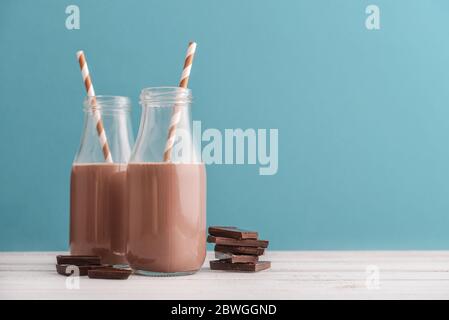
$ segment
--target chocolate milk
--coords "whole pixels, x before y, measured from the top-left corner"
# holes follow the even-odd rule
[[[76,164],[72,166],[71,181],[70,224],[70,248],[71,254],[80,255],[100,255],[102,263],[111,264],[128,264],[125,257],[126,249],[127,213],[126,190],[126,164],[113,164],[99,163],[97,164]]]
[[[129,163],[128,168],[129,222],[129,231],[127,253],[127,258],[130,265],[135,270],[165,273],[188,273],[197,271],[204,262],[206,251],[206,176],[204,164],[141,163]]]

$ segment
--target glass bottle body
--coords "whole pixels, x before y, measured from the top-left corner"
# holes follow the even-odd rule
[[[92,107],[91,98],[85,99],[85,116],[84,129],[80,146],[72,167],[71,175],[70,216],[70,248],[71,254],[80,255],[100,255],[103,263],[117,265],[126,265],[126,247],[128,224],[128,212],[126,175],[127,165],[133,144],[133,135],[130,117],[130,101],[127,97],[104,96],[96,96],[96,107]],[[94,112],[99,112],[109,148],[112,162],[106,162],[98,133],[98,118]]]
[[[190,114],[191,102],[190,90],[181,88],[149,88],[143,90],[141,95],[142,113],[138,137],[129,162],[127,174],[129,200],[129,233],[127,251],[127,258],[131,267],[141,274],[159,276],[191,274],[199,270],[204,261],[206,252],[206,172],[204,164],[200,162],[192,133],[192,126]],[[175,142],[172,149],[169,162],[164,158],[170,126],[173,122],[173,113],[180,110],[180,118],[176,128]]]

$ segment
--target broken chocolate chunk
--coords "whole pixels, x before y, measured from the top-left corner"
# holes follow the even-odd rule
[[[86,276],[88,275],[88,271],[93,269],[96,268],[103,267],[100,265],[90,265],[80,266],[65,264],[57,264],[56,266],[56,270],[58,274],[66,276],[76,275],[81,276]],[[75,269],[76,268],[78,268],[79,274],[76,274]]]
[[[238,239],[257,239],[258,237],[258,233],[254,231],[251,231],[230,226],[211,226],[208,230],[209,234],[215,236],[220,237],[224,237]]]
[[[217,252],[228,253],[246,255],[252,255],[259,256],[264,254],[264,248],[250,247],[234,246],[220,245],[216,245],[215,247],[215,251]]]
[[[212,243],[219,245],[238,246],[267,248],[269,243],[270,242],[266,240],[246,239],[237,239],[222,237],[220,237],[209,235],[207,239],[207,242]]]
[[[215,258],[221,260],[232,263],[254,263],[259,261],[259,257],[258,256],[250,255],[238,255],[230,253],[215,252]]]
[[[74,265],[78,266],[97,265],[101,265],[101,257],[99,256],[76,255],[59,255],[55,258],[57,258],[57,264],[62,265]]]
[[[105,267],[101,268],[96,268],[88,271],[88,276],[89,278],[98,279],[107,279],[124,280],[128,278],[132,273],[132,270],[126,269],[122,269],[110,267]]]
[[[211,270],[235,271],[254,272],[265,270],[271,267],[271,262],[267,261],[261,261],[254,263],[232,263],[220,260],[212,260],[214,261],[210,261],[210,266]]]

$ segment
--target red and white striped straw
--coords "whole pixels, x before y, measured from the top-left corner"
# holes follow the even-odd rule
[[[173,111],[170,122],[168,136],[164,152],[164,161],[167,162],[171,160],[171,152],[175,141],[176,135],[176,128],[180,121],[181,120],[182,106],[175,105]],[[187,88],[188,83],[196,47],[197,46],[195,42],[190,42],[187,51],[183,69],[180,82],[179,87],[183,88]]]
[[[77,51],[77,57],[81,70],[83,80],[88,97],[92,97],[91,101],[94,120],[96,124],[96,130],[98,135],[104,158],[108,163],[113,163],[112,157],[103,125],[100,112],[96,107],[96,98],[89,71],[85,56],[83,51]]]

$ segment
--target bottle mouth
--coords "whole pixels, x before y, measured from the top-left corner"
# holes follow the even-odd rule
[[[192,101],[192,97],[191,90],[187,88],[177,87],[150,87],[142,89],[140,96],[140,103],[142,106],[155,107],[172,107],[174,104],[188,106]]]
[[[127,97],[123,96],[101,95],[95,96],[86,96],[84,100],[84,112],[90,112],[94,110],[109,111],[113,112],[114,111],[131,111],[131,100]]]

